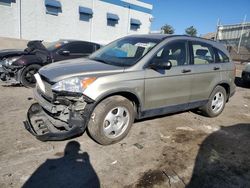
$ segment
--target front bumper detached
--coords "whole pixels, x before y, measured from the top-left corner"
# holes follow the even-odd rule
[[[70,120],[69,118],[68,123],[56,119],[51,116],[37,103],[33,104],[32,104],[28,111],[27,115],[27,119],[24,123],[26,129],[39,140],[44,141],[50,141],[63,140],[77,136],[81,134],[85,131],[86,127],[86,124],[84,118],[74,117],[74,116],[73,112],[70,116]]]
[[[52,114],[45,109],[39,104],[35,103],[36,104],[32,104],[28,111],[27,115],[27,119],[24,123],[25,128],[33,135],[39,140],[44,141],[52,141],[69,139],[70,138],[81,135],[85,130],[87,126],[90,115],[92,111],[90,110],[93,108],[88,108],[89,106],[81,112],[69,111],[67,122],[63,121],[60,119],[58,119]]]

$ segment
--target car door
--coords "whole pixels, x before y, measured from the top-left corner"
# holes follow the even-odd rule
[[[215,63],[215,54],[211,45],[202,42],[196,41],[190,41],[190,45],[191,59],[190,61],[192,65],[191,68],[192,74],[193,72],[193,77],[191,87],[191,95],[190,100],[191,104],[198,103],[200,102],[204,104],[209,97],[213,89],[220,80],[220,76],[221,66],[219,63]]]
[[[149,109],[164,108],[163,113],[167,112],[171,112],[183,110],[187,107],[189,101],[191,90],[191,78],[192,76],[190,70],[188,51],[188,45],[187,41],[183,40],[176,40],[166,44],[163,48],[159,50],[151,60],[149,64],[156,63],[161,63],[172,62],[172,67],[168,70],[156,70],[148,67],[145,71],[145,100],[144,107],[146,110]]]

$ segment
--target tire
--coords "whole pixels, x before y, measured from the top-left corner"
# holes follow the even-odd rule
[[[24,69],[21,74],[20,79],[21,84],[26,87],[35,87],[36,81],[34,77],[34,73],[35,75],[41,67],[40,65],[34,64],[32,65],[30,65],[25,68]]]
[[[104,145],[108,145],[116,143],[123,139],[128,133],[134,121],[135,115],[135,111],[132,102],[125,98],[121,96],[112,96],[105,99],[96,106],[92,114],[88,124],[88,131],[90,135],[94,140],[100,144]]]
[[[210,117],[215,117],[221,114],[225,106],[227,98],[227,94],[225,89],[221,86],[216,86],[214,90],[212,92],[209,98],[209,100],[207,104],[200,109],[205,116]]]

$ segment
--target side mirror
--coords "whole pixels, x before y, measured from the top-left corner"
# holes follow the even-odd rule
[[[168,70],[172,68],[172,64],[169,60],[168,62],[154,63],[150,64],[149,67],[156,70],[163,69],[164,70]]]
[[[64,50],[60,50],[58,53],[61,55],[68,56],[70,55],[70,51]]]

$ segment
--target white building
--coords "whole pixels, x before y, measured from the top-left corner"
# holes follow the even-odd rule
[[[60,39],[77,39],[98,42],[104,44],[123,36],[136,33],[141,34],[149,33],[151,24],[151,17],[152,5],[136,0],[0,0],[0,37],[20,38],[30,40],[39,39],[47,41],[54,41]]]

